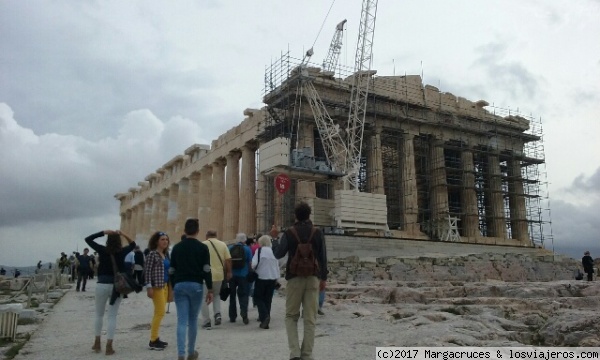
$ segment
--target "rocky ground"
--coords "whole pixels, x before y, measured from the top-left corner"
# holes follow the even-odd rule
[[[402,263],[386,259],[384,269],[374,270],[378,266],[347,259],[332,273],[333,278],[329,285],[325,315],[318,318],[315,359],[372,359],[376,346],[600,346],[600,282],[567,280],[549,281],[529,281],[526,274],[566,274],[574,263],[566,263],[554,268],[525,259],[525,266],[510,262],[510,266],[498,266],[505,258],[483,270],[496,275],[494,280],[459,280],[465,276],[464,266],[473,267],[470,261],[450,261],[454,267],[445,266],[446,260],[434,259],[435,266],[412,262]],[[36,324],[19,326],[19,337],[32,335],[15,359],[47,359],[94,358],[102,356],[92,353],[94,307],[92,282],[87,293],[79,293],[69,290],[59,303],[36,315]],[[227,322],[212,331],[200,330],[197,343],[202,359],[288,359],[284,321],[284,290],[275,296],[273,307],[271,329],[262,331],[254,320],[248,325]],[[151,302],[141,293],[123,301],[119,314],[119,322],[115,342],[118,358],[139,359],[176,359],[175,339],[176,311],[173,303],[163,322],[161,338],[171,343],[164,352],[149,351],[147,347],[152,309]],[[404,266],[415,281],[404,280],[409,277],[400,270]],[[509,276],[526,278],[520,281],[501,280]],[[249,317],[256,321],[257,311],[251,308]],[[436,271],[443,280],[436,280]],[[446,274],[457,274],[454,279]]]

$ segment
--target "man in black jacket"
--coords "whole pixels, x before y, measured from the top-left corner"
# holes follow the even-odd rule
[[[587,281],[592,281],[593,279],[593,271],[594,261],[592,257],[590,256],[590,252],[585,250],[584,257],[582,257],[582,263],[584,270],[585,273],[587,273]]]
[[[277,247],[273,249],[276,258],[281,259],[288,253],[285,278],[288,280],[286,290],[286,312],[285,321],[291,360],[312,359],[319,291],[325,290],[328,271],[325,239],[321,230],[314,227],[310,219],[311,209],[308,204],[301,202],[295,208],[296,223],[285,231]],[[312,247],[312,252],[318,264],[318,269],[313,275],[305,276],[298,276],[291,271],[290,265],[298,247],[298,242],[306,243],[310,240]],[[298,336],[298,324],[301,306],[303,310],[304,334],[301,347]]]

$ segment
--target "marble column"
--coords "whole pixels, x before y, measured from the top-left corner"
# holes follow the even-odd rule
[[[463,175],[463,185],[461,197],[462,219],[462,235],[466,237],[476,238],[480,235],[479,228],[477,201],[475,186],[475,171],[473,153],[471,150],[464,150],[461,154],[461,159]]]
[[[242,166],[240,182],[239,210],[238,214],[239,222],[238,230],[247,234],[256,234],[256,209],[255,174],[256,170],[255,161],[255,148],[250,145],[242,146],[242,158],[241,166]]]
[[[167,222],[166,231],[169,236],[174,243],[180,238],[176,232],[177,223],[178,219],[178,206],[177,204],[179,187],[178,184],[171,184],[169,188],[167,211],[166,218]]]
[[[119,230],[125,232],[126,234],[128,229],[127,218],[127,212],[123,212],[125,213],[121,213],[120,216],[121,220]]]
[[[187,207],[184,218],[199,218],[200,187],[201,176],[200,172],[193,172],[189,177],[189,183],[188,188],[189,195],[187,205]],[[202,224],[199,225],[202,226]],[[200,234],[203,235],[203,233]]]
[[[127,210],[127,228],[126,232],[130,237],[134,239],[135,237],[135,221],[136,215],[135,208],[132,208]]]
[[[239,218],[238,219],[239,211],[239,165],[240,153],[236,151],[237,152],[230,152],[226,157],[227,164],[226,173],[226,183],[225,200],[223,216],[224,216],[223,223],[223,240],[228,241],[234,239],[237,232],[238,232]]]
[[[447,186],[445,162],[443,141],[435,139],[431,141],[430,154],[431,184],[431,206],[432,214],[431,219],[434,221],[446,221],[449,212],[449,208]]]
[[[145,230],[143,226],[144,224],[143,219],[144,221],[145,209],[145,202],[140,202],[136,207],[136,213],[137,211],[135,222],[136,220],[136,228],[135,239],[136,243],[138,243],[144,239],[145,237]]]
[[[410,234],[416,234],[420,233],[420,227],[418,223],[418,198],[417,183],[415,163],[414,140],[414,134],[408,133],[403,134],[402,149],[402,206],[403,204],[402,218],[403,230]]]
[[[376,127],[376,133],[369,137],[367,152],[367,182],[368,192],[376,194],[385,194],[384,185],[382,151],[381,138],[381,129]]]
[[[299,149],[310,148],[314,157],[314,125],[307,123],[303,123],[300,125],[300,129],[299,144],[298,142]],[[314,181],[306,181],[298,179],[297,181],[296,194],[297,201],[316,198],[316,185]]]
[[[488,155],[488,182],[489,186],[487,195],[488,197],[487,202],[489,214],[488,223],[489,236],[505,239],[507,236],[506,232],[503,195],[502,186],[501,175],[498,155]]]
[[[197,212],[200,223],[201,236],[204,236],[208,230],[212,229],[213,230],[220,231],[215,227],[216,225],[211,218],[212,209],[211,200],[213,176],[213,166],[206,166],[201,169],[198,199],[198,208]],[[222,233],[218,232],[217,236],[219,239],[222,235]]]
[[[225,166],[222,160],[218,160],[212,164],[212,185],[211,204],[210,227],[216,229],[219,239],[225,241],[232,240],[223,238],[223,226],[224,204],[224,187],[225,183],[224,174],[224,168]]]
[[[187,214],[188,207],[189,189],[189,178],[183,178],[179,181],[178,186],[177,209],[177,217],[175,230],[175,234],[180,238],[184,231],[184,227],[185,221],[189,218]],[[196,218],[196,216],[193,217]]]
[[[153,211],[153,200],[152,198],[148,198],[145,202],[145,206],[143,225],[144,233],[147,239],[149,239],[149,238],[153,232],[153,230],[151,227],[151,222]]]
[[[168,232],[167,221],[168,212],[169,206],[169,190],[166,189],[161,191],[160,198],[160,205],[159,214],[158,231]],[[167,234],[170,235],[172,234]]]
[[[258,175],[256,195],[256,213],[257,213],[255,225],[256,224],[257,233],[258,232],[265,234],[269,230],[270,226],[267,221],[266,206],[266,196],[267,198],[266,189],[266,185],[267,177],[259,173]]]
[[[161,201],[162,199],[160,193],[156,193],[153,197],[152,202],[153,203],[152,210],[152,215],[150,223],[150,228],[151,230],[150,235],[151,235],[155,232],[160,230],[160,211]]]
[[[521,160],[513,159],[508,160],[508,174],[510,178],[509,185],[509,195],[510,217],[512,238],[521,241],[525,246],[529,241],[526,212],[526,203],[524,194],[523,181],[521,169]]]

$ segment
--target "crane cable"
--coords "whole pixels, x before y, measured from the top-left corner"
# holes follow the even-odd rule
[[[333,6],[335,2],[335,0],[333,0],[326,15],[314,41],[312,45],[313,49],[318,39],[328,17]]]

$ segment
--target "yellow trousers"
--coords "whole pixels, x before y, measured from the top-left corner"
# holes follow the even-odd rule
[[[152,299],[154,306],[154,311],[153,318],[151,324],[151,329],[150,340],[155,341],[159,336],[159,331],[160,325],[165,314],[167,301],[168,287],[166,284],[163,288],[153,288],[153,295]]]

